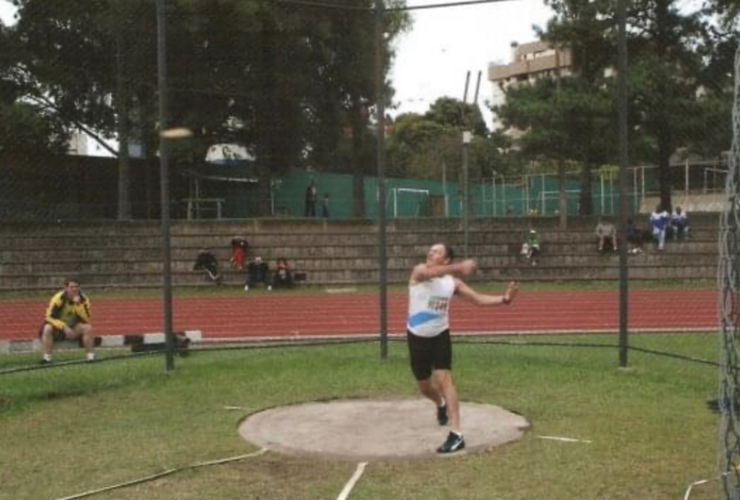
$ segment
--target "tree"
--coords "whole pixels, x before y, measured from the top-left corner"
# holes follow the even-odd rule
[[[630,61],[629,80],[631,97],[635,110],[632,116],[649,141],[647,159],[658,165],[660,197],[662,206],[669,211],[672,207],[670,158],[679,147],[687,144],[702,132],[701,124],[689,118],[703,114],[702,103],[698,98],[700,85],[701,62],[696,50],[702,39],[704,27],[701,21],[699,12],[685,13],[679,10],[677,0],[642,0],[635,3],[635,10],[631,17]]]
[[[489,133],[479,108],[469,103],[463,108],[462,101],[448,97],[443,97],[436,100],[423,115],[408,113],[399,115],[393,125],[394,131],[389,137],[387,158],[390,172],[397,176],[430,179],[440,179],[444,176],[461,178],[462,142],[462,131],[468,129],[473,130],[473,140],[469,149],[470,179],[489,177],[492,173],[503,174],[510,171],[511,163],[506,159],[504,151],[509,147],[508,139],[500,132]]]
[[[676,0],[641,0],[632,3],[628,18],[630,64],[628,70],[630,93],[630,156],[633,161],[647,161],[658,165],[661,202],[667,208],[671,207],[670,157],[680,147],[694,146],[695,150],[707,150],[709,143],[702,132],[707,119],[719,124],[724,112],[721,104],[723,96],[701,79],[704,62],[713,60],[706,38],[707,26],[698,12],[690,13],[680,10]],[[561,78],[562,91],[547,92],[548,84],[541,84],[540,91],[512,90],[507,99],[525,99],[530,104],[511,104],[511,109],[501,111],[508,115],[510,124],[531,127],[523,143],[531,154],[548,154],[543,149],[564,146],[556,155],[581,162],[582,168],[581,210],[591,212],[590,188],[591,168],[613,155],[615,145],[603,138],[615,137],[613,119],[617,114],[616,104],[616,81],[605,71],[616,66],[616,34],[613,2],[602,0],[549,0],[549,4],[557,13],[541,36],[559,47],[566,47],[572,50],[574,77]],[[551,127],[567,127],[549,134],[534,127],[548,127],[545,118],[551,113],[568,113],[569,116],[552,117]]]
[[[580,206],[582,213],[592,213],[591,182],[591,169],[614,157],[616,153],[613,138],[614,125],[611,119],[612,105],[611,97],[606,89],[593,89],[579,76],[564,77],[560,82],[548,78],[541,79],[532,84],[509,89],[505,104],[495,109],[503,124],[526,132],[518,142],[523,153],[533,160],[564,164],[570,161],[582,165]]]
[[[374,145],[377,137],[368,130],[378,121],[376,115],[373,121],[372,110],[377,109],[375,81],[375,38],[373,12],[374,0],[341,0],[346,9],[336,9],[325,14],[323,26],[326,34],[322,44],[317,47],[317,82],[326,82],[319,90],[315,119],[316,123],[330,126],[315,129],[325,136],[316,139],[317,148],[311,153],[311,162],[315,164],[326,162],[337,169],[348,163],[353,176],[352,215],[356,217],[364,217],[364,176],[374,171],[375,158]],[[390,104],[393,90],[387,78],[394,57],[393,40],[409,27],[410,19],[405,12],[394,10],[384,12],[382,29],[383,93],[386,105]],[[399,8],[405,6],[405,0],[386,0],[386,7]]]
[[[608,111],[607,96],[604,91],[608,84],[604,71],[609,67],[616,67],[615,19],[613,2],[602,0],[549,0],[549,4],[557,14],[548,24],[547,31],[541,34],[543,40],[549,41],[559,50],[565,48],[571,52],[574,79],[567,94],[562,94],[558,88],[555,97],[564,113],[581,113],[576,116],[568,116],[564,121],[575,127],[569,135],[576,143],[568,143],[573,153],[560,152],[556,157],[560,181],[561,208],[565,208],[565,165],[568,160],[575,161],[581,165],[581,187],[579,203],[580,213],[593,213],[593,205],[591,183],[592,169],[607,157],[608,145],[604,143],[604,118]],[[577,102],[579,94],[583,94],[584,100],[581,106]],[[563,75],[556,74],[556,81]]]
[[[461,101],[457,99],[449,97],[440,97],[433,103],[425,114],[425,119],[439,124],[449,128],[454,128],[461,131],[467,129],[471,131],[474,135],[485,136],[488,132],[487,126],[477,105],[467,103],[463,105]]]
[[[0,25],[0,74],[4,76],[0,80],[0,156],[9,156],[31,158],[65,152],[68,135],[62,123],[47,112],[43,107],[24,99],[24,88],[21,80],[14,78],[18,52],[16,44],[8,29]]]
[[[356,2],[344,1],[349,10],[288,6],[272,2],[169,0],[167,14],[170,124],[187,126],[195,132],[192,140],[180,143],[173,153],[175,162],[201,162],[210,144],[236,141],[257,157],[260,173],[260,212],[268,214],[271,179],[292,166],[307,161],[312,154],[329,155],[333,144],[323,138],[337,138],[347,119],[356,131],[354,153],[358,165],[366,138],[367,115],[374,98],[370,1],[364,1],[369,10],[358,12]],[[67,129],[74,127],[87,132],[104,144],[104,138],[120,137],[123,147],[129,134],[141,143],[147,155],[154,155],[159,142],[155,8],[150,0],[111,1],[100,0],[83,4],[48,0],[14,0],[20,19],[11,32],[19,47],[17,63],[3,75],[13,75],[15,84],[21,88],[23,99],[37,104]],[[384,44],[387,62],[392,59],[391,40],[404,27],[405,14],[388,14]],[[121,157],[121,196],[125,196],[125,153]],[[402,5],[402,0],[392,0],[392,5]]]

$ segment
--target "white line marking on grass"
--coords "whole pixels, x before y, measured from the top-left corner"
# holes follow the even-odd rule
[[[709,480],[705,479],[703,480],[696,481],[692,483],[691,483],[685,493],[684,500],[689,500],[690,495],[692,490],[694,486],[705,484],[709,482]]]
[[[737,465],[734,467],[735,471],[727,471],[720,474],[719,477],[715,478],[698,480],[690,484],[687,489],[684,496],[684,500],[689,500],[692,489],[696,486],[702,485],[708,483],[712,481],[718,481],[724,477],[730,474],[735,474],[736,472],[740,472],[740,465]]]
[[[337,498],[337,500],[346,500],[350,493],[353,488],[362,475],[367,464],[367,462],[362,462],[358,464],[358,465],[353,475],[345,486],[341,493]]]
[[[152,475],[118,484],[69,496],[56,499],[57,500],[74,500],[100,493],[147,482],[187,469],[193,469],[205,466],[221,464],[258,456],[265,453],[267,449],[262,447],[259,451],[244,455],[211,461],[198,463],[178,468],[169,469]]]
[[[589,444],[593,441],[566,437],[552,436],[535,436],[540,439],[553,440],[562,442],[575,443],[584,443]]]

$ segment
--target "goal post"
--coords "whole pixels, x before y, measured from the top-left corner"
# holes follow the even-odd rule
[[[424,217],[431,215],[431,206],[430,193],[428,189],[405,188],[393,188],[389,201],[391,205],[392,215],[393,218],[406,217]]]

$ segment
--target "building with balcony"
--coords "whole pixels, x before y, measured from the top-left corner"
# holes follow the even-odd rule
[[[502,89],[506,89],[508,86],[528,82],[533,82],[540,78],[545,77],[567,76],[571,73],[572,57],[570,50],[555,48],[547,42],[538,41],[522,44],[512,43],[512,62],[505,64],[489,64],[488,71],[488,79]]]
[[[506,99],[506,91],[509,87],[523,84],[532,83],[541,78],[550,77],[566,76],[572,74],[572,55],[569,49],[552,47],[551,43],[540,41],[521,44],[515,42],[511,44],[512,51],[511,62],[506,64],[490,63],[488,67],[488,79],[494,84],[491,103],[495,106],[503,104]],[[525,133],[515,129],[508,129],[505,133],[516,141]],[[494,114],[493,120],[495,128],[500,124]]]

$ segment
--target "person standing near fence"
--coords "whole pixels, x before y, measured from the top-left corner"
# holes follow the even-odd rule
[[[328,194],[324,194],[322,200],[321,213],[321,217],[325,219],[329,219],[329,198]]]
[[[411,368],[421,394],[437,404],[437,420],[440,425],[449,425],[450,431],[444,443],[436,450],[440,453],[449,453],[462,450],[465,446],[460,419],[459,400],[452,378],[452,350],[449,326],[449,305],[454,294],[474,304],[482,306],[509,305],[518,292],[518,284],[512,281],[504,295],[489,295],[477,293],[459,278],[473,275],[477,267],[475,261],[470,259],[453,264],[454,251],[443,243],[432,245],[427,254],[425,263],[414,266],[409,281],[409,296],[407,336]]]
[[[53,346],[54,342],[65,340],[81,340],[86,352],[86,360],[91,361],[95,360],[93,330],[90,322],[92,317],[90,301],[88,297],[81,292],[80,282],[75,278],[66,278],[64,285],[64,289],[53,296],[48,306],[42,327],[39,332],[42,354],[41,364],[51,363]]]
[[[318,192],[314,181],[312,180],[310,184],[307,188],[305,194],[305,217],[316,217],[316,205]]]

